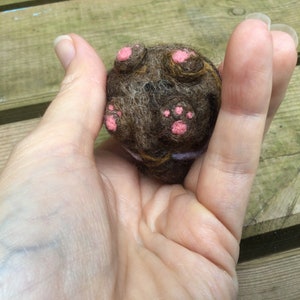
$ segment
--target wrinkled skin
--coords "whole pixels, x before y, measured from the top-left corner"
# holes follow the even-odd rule
[[[296,62],[295,46],[290,36],[282,32],[269,32],[265,24],[256,20],[247,20],[240,24],[232,34],[221,69],[222,79],[222,104],[214,131],[206,153],[196,160],[182,185],[160,184],[139,172],[127,154],[112,140],[104,144],[94,153],[93,144],[100,129],[105,107],[105,68],[95,52],[82,38],[70,34],[71,39],[62,39],[55,49],[67,73],[60,91],[35,130],[20,142],[11,155],[7,164],[0,177],[0,299],[231,299],[237,296],[237,280],[235,268],[239,253],[239,244],[244,216],[253,179],[257,168],[263,136],[283,98]]]

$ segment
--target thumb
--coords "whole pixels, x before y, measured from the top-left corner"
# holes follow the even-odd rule
[[[64,139],[64,141],[78,145],[92,146],[102,124],[103,114],[105,103],[105,96],[106,74],[105,68],[100,58],[91,46],[83,38],[73,34],[58,37],[55,41],[55,51],[61,63],[65,70],[65,77],[61,85],[60,91],[43,116],[40,127],[46,127],[47,133],[54,132]]]
[[[72,40],[71,36],[67,35],[63,35],[57,37],[54,42],[55,50],[56,54],[62,65],[65,70],[66,70],[73,59],[75,57],[76,53],[74,46],[73,40]]]

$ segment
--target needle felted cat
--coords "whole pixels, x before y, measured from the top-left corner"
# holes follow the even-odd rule
[[[221,79],[217,70],[211,62],[194,49],[181,44],[159,45],[147,48],[141,44],[136,44],[121,48],[115,59],[114,66],[109,72],[107,78],[107,101],[104,122],[109,133],[113,135],[134,158],[139,169],[147,175],[166,183],[182,183],[193,162],[206,148],[215,124],[221,101]]]

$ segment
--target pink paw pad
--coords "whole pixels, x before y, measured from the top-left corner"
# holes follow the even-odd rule
[[[176,106],[174,110],[175,112],[175,114],[180,115],[183,113],[183,107],[181,106]]]
[[[188,112],[187,112],[186,116],[188,119],[192,119],[194,117],[194,113],[190,111]]]
[[[116,131],[117,129],[117,124],[115,119],[113,115],[107,115],[105,118],[105,124],[108,130],[112,131]]]
[[[169,117],[171,113],[170,110],[167,110],[163,111],[163,113],[164,117],[168,118]]]
[[[109,106],[108,104],[108,109],[109,111],[113,111],[115,109],[114,105],[110,104]]]
[[[191,56],[195,55],[195,53],[193,51],[191,52],[185,49],[183,50],[179,50],[175,51],[172,55],[172,60],[176,63],[182,63],[188,60]]]
[[[171,130],[173,134],[178,135],[183,135],[187,130],[187,124],[182,121],[183,120],[179,120],[175,122],[172,125],[172,126]]]
[[[116,59],[120,62],[128,60],[131,57],[132,53],[132,48],[130,47],[124,47],[120,49],[117,55]]]

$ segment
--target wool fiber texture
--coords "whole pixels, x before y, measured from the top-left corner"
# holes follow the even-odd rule
[[[221,79],[217,70],[211,61],[202,55],[195,49],[182,44],[158,45],[146,48],[143,44],[136,44],[123,47],[118,53],[115,59],[113,68],[108,72],[107,81],[107,100],[104,123],[109,133],[114,136],[133,157],[138,168],[147,175],[166,183],[182,183],[194,160],[205,151],[214,128],[221,102]]]

